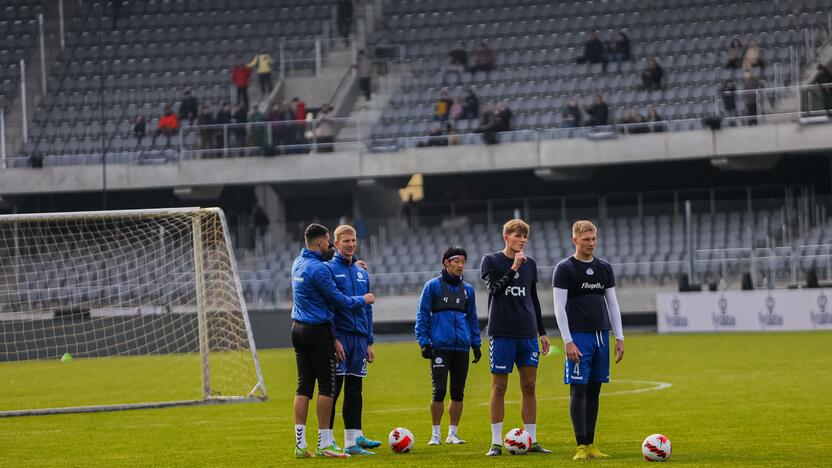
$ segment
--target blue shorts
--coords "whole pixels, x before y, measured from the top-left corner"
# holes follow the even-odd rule
[[[564,378],[564,384],[586,384],[590,382],[599,383],[609,383],[610,352],[608,331],[595,331],[591,332],[572,332],[572,338],[582,355],[578,364],[566,359]]]
[[[345,333],[340,335],[339,339],[344,348],[345,354],[345,360],[338,363],[336,371],[336,375],[350,375],[360,377],[365,377],[367,373],[367,356],[366,352],[368,344],[368,340],[366,336],[349,333]]]
[[[514,365],[518,367],[537,367],[539,358],[539,346],[536,338],[519,338],[497,337],[489,337],[490,364],[491,374],[508,374],[512,372]]]

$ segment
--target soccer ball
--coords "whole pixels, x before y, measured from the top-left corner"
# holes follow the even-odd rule
[[[662,462],[668,460],[671,455],[671,444],[668,438],[660,434],[654,434],[647,437],[642,444],[642,451],[645,459],[651,462],[655,461]]]
[[[532,443],[532,436],[522,428],[514,428],[507,433],[504,440],[504,447],[513,455],[518,455],[527,453]]]
[[[400,428],[400,427],[392,430],[389,435],[388,440],[391,450],[395,453],[406,453],[410,451],[414,444],[414,437],[411,431],[405,428]]]

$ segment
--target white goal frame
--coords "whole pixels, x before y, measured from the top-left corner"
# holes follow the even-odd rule
[[[240,311],[244,322],[246,343],[250,351],[256,376],[256,383],[246,395],[230,396],[214,395],[212,391],[209,357],[209,339],[207,325],[206,288],[202,261],[194,261],[194,274],[198,336],[198,350],[200,357],[202,384],[202,399],[197,399],[140,403],[111,404],[46,408],[38,408],[0,411],[0,418],[4,417],[112,411],[179,406],[208,405],[241,402],[263,402],[268,399],[241,282],[224,212],[219,208],[180,208],[98,211],[0,215],[0,225],[34,221],[87,220],[103,221],[136,218],[153,218],[174,215],[191,217],[194,259],[203,259],[202,230],[202,216],[217,216],[221,225],[227,258],[233,273],[233,285],[239,298]]]

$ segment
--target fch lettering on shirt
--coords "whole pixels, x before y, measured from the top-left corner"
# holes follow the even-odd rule
[[[495,336],[519,338],[536,338],[538,333],[533,300],[533,284],[537,282],[537,268],[534,258],[527,256],[527,261],[513,274],[504,290],[493,296],[489,295],[488,300],[489,319],[487,332],[489,336]],[[484,256],[481,265],[481,278],[486,279],[492,274],[499,277],[509,272],[513,263],[513,259],[506,256],[501,250]]]
[[[606,301],[604,295],[606,289],[615,287],[615,280],[611,265],[602,259],[594,258],[588,262],[581,261],[572,256],[558,263],[553,275],[553,287],[568,290],[566,309],[570,330],[575,331],[609,330],[611,328]]]

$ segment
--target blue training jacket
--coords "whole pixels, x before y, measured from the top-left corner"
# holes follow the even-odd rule
[[[294,302],[291,315],[292,319],[309,324],[333,323],[335,305],[345,308],[359,307],[367,304],[362,296],[352,297],[346,296],[338,290],[329,267],[324,263],[321,253],[303,248],[300,254],[295,260],[292,267],[293,298]]]
[[[460,285],[454,286],[446,283],[447,290],[458,293],[460,287],[464,287],[467,293],[468,299],[467,309],[465,313],[456,310],[452,310],[432,312],[432,306],[435,298],[442,295],[441,277],[435,277],[425,283],[419,302],[415,329],[418,343],[420,347],[430,344],[433,349],[442,350],[468,351],[471,346],[481,347],[481,339],[478,325],[477,312],[475,301],[475,292],[473,286],[463,281]]]
[[[327,263],[333,274],[336,286],[342,293],[351,296],[362,296],[370,291],[370,284],[368,272],[336,252],[334,258]],[[340,338],[340,334],[345,333],[357,334],[367,337],[370,344],[374,343],[373,332],[373,312],[372,305],[367,304],[350,308],[336,306],[334,320],[336,338]]]

